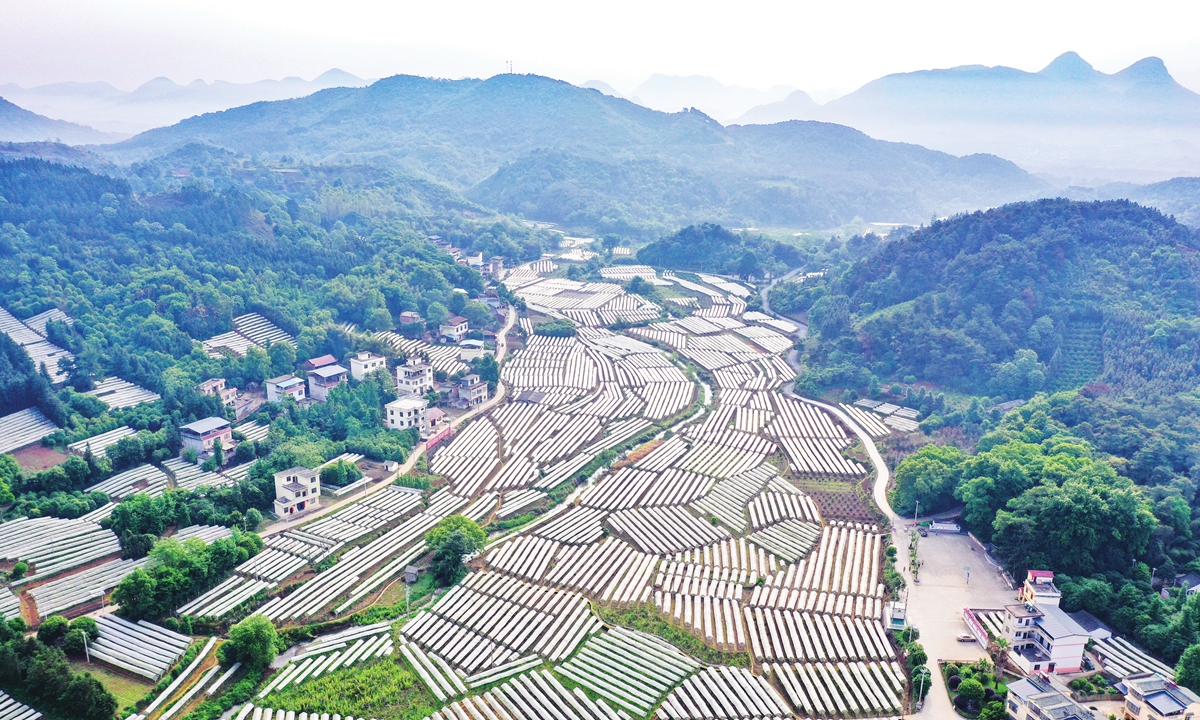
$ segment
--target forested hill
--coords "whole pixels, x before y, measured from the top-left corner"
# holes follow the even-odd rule
[[[1196,388],[1200,372],[1200,234],[1155,211],[1124,201],[1084,203],[1060,199],[1010,205],[938,222],[898,241],[885,243],[863,259],[796,295],[792,310],[807,310],[816,335],[808,351],[814,384],[854,384],[908,377],[963,391],[1012,398],[1028,397],[1038,390],[1073,387],[1095,379],[1139,398],[1164,397]]]
[[[822,123],[791,122],[769,127],[724,127],[700,112],[661,113],[591,90],[538,76],[502,75],[485,80],[437,80],[399,75],[363,88],[329,89],[301,99],[261,103],[191,118],[171,127],[156,129],[104,149],[110,158],[125,163],[158,155],[191,142],[206,142],[243,153],[316,159],[371,161],[440,181],[491,207],[540,219],[589,225],[601,231],[653,230],[654,234],[699,220],[829,227],[855,218],[917,222],[933,213],[944,214],[1035,196],[1044,184],[1010,163],[992,156],[957,157],[912,145],[879,141],[845,127]]]

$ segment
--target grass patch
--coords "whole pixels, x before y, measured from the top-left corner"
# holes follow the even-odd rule
[[[121,709],[133,706],[154,687],[148,682],[139,680],[117,673],[94,661],[90,666],[84,659],[76,660],[72,658],[68,661],[73,672],[89,672],[114,695]]]
[[[341,669],[331,674],[269,695],[257,705],[297,712],[340,714],[344,716],[386,718],[398,720],[419,720],[435,712],[439,704],[412,672],[403,668],[393,659],[385,659],[368,665]]]
[[[653,605],[641,604],[631,607],[621,609],[604,606],[597,606],[599,617],[606,623],[630,628],[658,636],[689,655],[706,663],[728,665],[738,667],[751,667],[749,652],[730,653],[713,649],[685,630],[667,622]]]

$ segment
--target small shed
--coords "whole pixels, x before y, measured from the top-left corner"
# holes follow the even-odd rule
[[[420,570],[416,565],[411,565],[405,568],[405,582],[408,584],[414,584],[418,579]]]

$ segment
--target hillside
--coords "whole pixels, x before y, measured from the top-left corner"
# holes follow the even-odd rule
[[[370,161],[443,182],[485,204],[538,219],[588,224],[598,229],[651,228],[655,233],[696,220],[716,220],[734,224],[766,223],[810,227],[836,226],[858,216],[871,220],[918,222],[933,213],[945,214],[1035,196],[1045,185],[1009,163],[995,158],[960,158],[914,146],[879,141],[843,127],[818,123],[789,123],[769,128],[726,128],[700,112],[661,113],[603,93],[536,76],[500,75],[487,80],[436,80],[407,76],[387,78],[362,89],[329,89],[305,98],[252,105],[192,118],[170,127],[153,130],[105,149],[114,160],[127,163],[158,155],[191,142],[207,142],[239,152],[332,161]]]
[[[1157,212],[1126,201],[1083,203],[1059,199],[1012,205],[942,221],[899,240],[885,243],[865,258],[809,288],[794,302],[793,310],[807,310],[815,335],[807,351],[816,385],[844,382],[864,388],[872,376],[882,382],[906,377],[973,394],[1022,399],[1039,390],[1072,387],[1100,380],[1123,394],[1146,399],[1168,397],[1194,388],[1200,378],[1200,234]]]
[[[116,141],[120,136],[102,132],[89,127],[60,120],[54,120],[24,109],[0,97],[0,141],[23,143],[48,141],[70,144],[104,143]]]
[[[1130,182],[1159,181],[1173,176],[1200,174],[1195,146],[1200,142],[1200,96],[1177,83],[1159,58],[1147,57],[1114,74],[1099,72],[1078,55],[1068,51],[1038,72],[974,65],[887,75],[820,107],[791,98],[751,109],[737,121],[745,123],[776,122],[787,119],[820,120],[848,125],[887,140],[913,142],[955,154],[990,153],[1005,157],[1033,172],[1047,172],[1088,182],[1097,177]]]

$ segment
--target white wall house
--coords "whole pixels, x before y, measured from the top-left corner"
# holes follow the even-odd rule
[[[350,373],[351,377],[358,381],[362,381],[366,375],[375,370],[381,368],[386,368],[387,361],[386,357],[368,352],[360,352],[350,358]]]
[[[308,468],[298,466],[273,474],[276,493],[274,508],[276,515],[281,518],[295,515],[319,506],[320,502],[320,482],[318,473]]]
[[[267,402],[282,403],[284,398],[289,396],[298,402],[305,399],[307,395],[305,382],[296,376],[288,374],[267,380],[265,384]]]
[[[428,402],[423,398],[415,396],[405,396],[386,404],[384,408],[385,427],[401,430],[416,428],[421,435],[427,434],[429,428],[427,416],[428,408]]]
[[[415,358],[409,358],[406,364],[396,367],[396,379],[397,393],[402,396],[423,396],[434,389],[434,375],[432,366]]]

